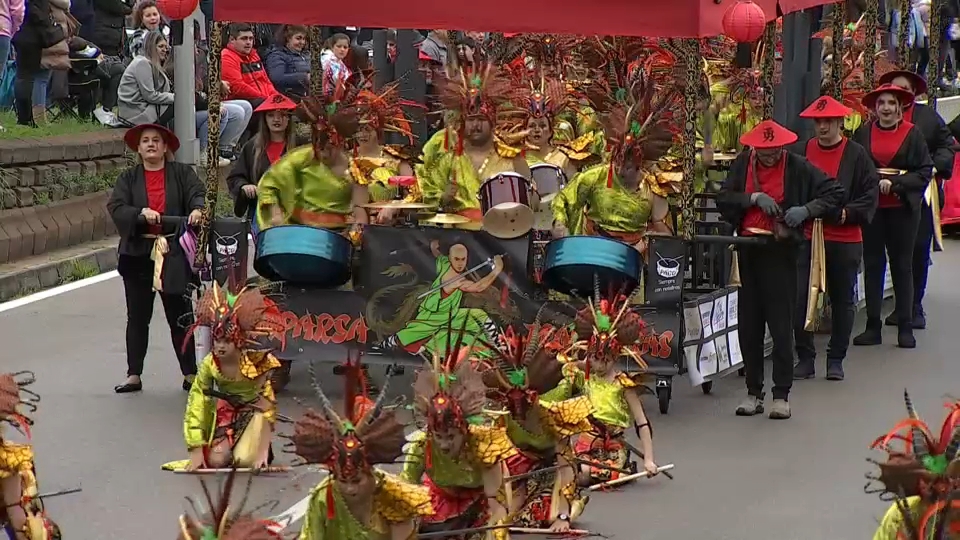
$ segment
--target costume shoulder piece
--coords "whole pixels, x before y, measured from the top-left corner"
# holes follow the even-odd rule
[[[475,462],[484,466],[489,467],[501,461],[509,458],[517,454],[517,450],[507,434],[506,427],[500,424],[490,425],[477,425],[471,424],[468,429],[469,435],[467,442],[467,446]]]
[[[202,479],[204,498],[203,505],[188,497],[191,507],[191,512],[180,517],[179,522],[180,532],[177,540],[277,540],[282,537],[274,530],[279,528],[277,524],[268,520],[256,518],[241,507],[237,508],[231,506],[231,496],[235,483],[237,474],[235,470],[227,478],[220,492],[213,490]],[[246,494],[240,498],[245,502],[254,476],[250,476],[246,488]]]
[[[872,448],[886,452],[886,462],[871,461],[879,467],[879,474],[868,476],[873,482],[867,485],[866,493],[878,493],[887,500],[893,500],[900,511],[899,521],[886,527],[900,527],[895,538],[907,540],[926,540],[932,538],[945,538],[943,531],[956,531],[960,522],[954,509],[960,500],[960,402],[947,403],[948,414],[941,427],[939,434],[935,434],[917,415],[906,389],[904,396],[908,417],[899,423],[896,428],[874,441]]]
[[[352,179],[357,183],[363,185],[369,185],[377,183],[377,179],[374,176],[374,172],[384,167],[394,169],[398,166],[399,161],[395,159],[379,157],[370,157],[360,156],[351,158],[349,164],[349,169]]]
[[[376,471],[379,486],[376,496],[376,504],[377,510],[387,521],[396,522],[404,522],[420,517],[428,516],[434,513],[428,488],[424,486],[405,482],[399,478],[383,471]]]

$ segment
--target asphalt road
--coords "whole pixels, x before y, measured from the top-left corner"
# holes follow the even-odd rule
[[[960,295],[953,272],[960,271],[960,243],[952,242],[936,257],[927,298],[928,330],[918,332],[919,348],[906,352],[888,344],[873,348],[853,348],[847,363],[847,380],[838,384],[821,379],[798,382],[791,397],[795,417],[787,421],[734,417],[733,410],[744,392],[742,379],[733,376],[716,384],[710,397],[678,378],[669,416],[660,416],[652,399],[648,404],[654,426],[657,462],[676,464],[674,482],[663,477],[642,481],[620,491],[596,494],[581,524],[596,532],[625,540],[693,539],[766,540],[856,539],[870,537],[885,506],[875,496],[863,494],[864,474],[870,472],[868,444],[903,416],[902,391],[908,387],[923,417],[938,425],[944,395],[959,392],[960,367],[952,334],[960,317]],[[123,335],[125,314],[120,280],[112,279],[0,313],[1,370],[32,369],[40,379],[35,388],[43,397],[34,432],[41,491],[52,491],[82,485],[82,493],[47,500],[48,509],[68,537],[77,540],[174,539],[184,495],[200,493],[196,478],[160,471],[162,462],[185,457],[181,423],[185,396],[158,301],[142,394],[118,396],[111,390],[125,374]],[[300,478],[256,478],[250,501],[276,500],[276,515],[301,500],[319,476],[303,471]],[[294,366],[294,380],[280,406],[291,416],[299,411],[291,396],[310,401],[304,366]],[[889,344],[896,340],[892,329],[884,329]],[[409,385],[408,375],[397,386]]]

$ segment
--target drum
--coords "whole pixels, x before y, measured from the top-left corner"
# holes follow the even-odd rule
[[[519,237],[529,232],[533,228],[534,220],[534,213],[530,206],[530,197],[531,185],[527,179],[516,173],[504,172],[484,182],[480,188],[479,197],[483,214],[483,229],[495,237],[503,239],[510,239]]]
[[[567,178],[562,168],[549,164],[544,163],[530,166],[533,181],[540,198],[541,206],[548,206],[555,196],[566,186]]]
[[[286,281],[293,284],[314,286],[322,288],[335,288],[344,284],[350,279],[352,255],[352,245],[349,239],[334,231],[301,225],[283,225],[273,227],[259,233],[254,267],[259,275],[271,280]]]
[[[622,292],[627,295],[639,284],[642,265],[641,254],[632,246],[612,239],[595,236],[569,236],[552,241],[548,244],[542,277],[543,281],[549,288],[567,294],[585,296],[593,294],[595,275],[599,280],[601,290],[605,293],[610,290]]]

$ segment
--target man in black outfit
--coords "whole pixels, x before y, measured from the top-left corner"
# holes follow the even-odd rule
[[[939,200],[943,200],[942,182],[951,178],[954,158],[953,138],[947,126],[936,110],[923,104],[913,102],[905,107],[903,113],[904,121],[914,124],[923,136],[936,171],[936,183],[933,187],[938,190]],[[922,303],[928,278],[934,229],[932,210],[925,197],[921,202],[918,232],[913,252],[913,329],[924,329],[927,325]],[[880,77],[879,84],[891,84],[909,91],[917,97],[927,93],[927,83],[923,77],[908,71],[891,71]],[[896,313],[891,313],[885,321],[886,326],[897,326]]]
[[[844,189],[843,199],[837,209],[823,217],[823,233],[825,260],[825,280],[831,307],[831,335],[827,350],[826,379],[836,381],[843,380],[844,373],[842,365],[849,345],[855,317],[855,287],[863,251],[861,226],[868,224],[872,219],[878,204],[878,177],[871,157],[863,147],[843,136],[841,131],[843,119],[853,111],[830,96],[822,96],[800,114],[800,118],[809,118],[815,121],[817,136],[808,140],[800,152],[812,164],[839,183]],[[800,277],[795,337],[798,362],[794,370],[794,379],[815,378],[816,351],[812,332],[804,328],[808,306],[810,282],[812,225],[809,221],[804,230],[805,237],[798,270]]]
[[[717,197],[717,207],[724,219],[736,227],[741,236],[758,236],[759,244],[740,246],[739,253],[741,287],[739,293],[739,340],[746,374],[747,398],[735,409],[738,416],[753,416],[764,412],[764,348],[765,328],[769,327],[773,340],[773,401],[769,415],[772,419],[788,419],[791,413],[788,397],[793,381],[794,357],[794,320],[797,301],[798,260],[805,222],[833,213],[842,199],[843,188],[801,156],[785,151],[784,147],[797,141],[797,135],[771,120],[765,120],[739,140],[747,148],[735,159]]]

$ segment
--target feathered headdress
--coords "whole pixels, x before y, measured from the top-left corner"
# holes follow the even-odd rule
[[[618,38],[587,39],[582,53],[585,59],[596,68],[596,78],[583,90],[592,107],[599,112],[610,155],[610,166],[607,185],[611,188],[614,172],[628,157],[639,163],[644,159],[643,148],[647,142],[661,141],[666,150],[681,130],[681,123],[674,115],[683,100],[683,52],[668,40],[655,41],[638,38]]]
[[[21,371],[14,373],[7,373],[0,375],[0,422],[5,422],[11,425],[25,436],[30,437],[30,427],[34,424],[29,415],[35,412],[40,401],[40,396],[27,388],[35,382],[35,375],[29,371]]]
[[[874,441],[870,448],[879,449],[887,453],[887,459],[884,463],[869,460],[880,468],[879,475],[867,476],[872,482],[866,486],[867,493],[880,493],[885,500],[894,499],[903,507],[907,538],[914,540],[926,540],[930,538],[947,538],[941,534],[930,535],[935,529],[940,530],[946,526],[945,514],[960,509],[960,499],[957,495],[960,488],[960,402],[954,401],[946,404],[948,414],[941,426],[939,435],[935,435],[927,424],[919,418],[906,389],[904,398],[908,416],[888,433]],[[919,496],[927,503],[924,514],[910,519],[910,512],[901,500],[911,496]],[[960,532],[960,520],[949,524],[950,534]],[[879,487],[873,488],[873,483],[879,483]]]
[[[511,81],[498,66],[484,59],[471,64],[457,63],[450,67],[448,77],[440,82],[439,87],[440,100],[445,110],[457,112],[459,118],[457,123],[460,134],[459,140],[463,141],[464,120],[469,117],[480,116],[488,119],[495,127],[514,93],[514,88]],[[457,154],[462,153],[462,142],[458,145]]]
[[[607,363],[615,362],[623,353],[636,360],[641,369],[646,369],[646,364],[638,352],[632,347],[645,332],[646,325],[641,316],[630,308],[631,298],[623,294],[611,294],[604,298],[600,296],[599,284],[595,283],[594,298],[588,300],[588,304],[577,312],[574,321],[574,325],[579,341],[575,346],[585,351],[585,376],[589,378],[591,360]]]
[[[205,480],[201,481],[206,506],[208,510],[204,511],[200,505],[191,498],[187,498],[191,506],[192,513],[180,517],[180,532],[177,540],[281,540],[282,536],[273,530],[280,528],[275,522],[255,518],[249,513],[243,511],[250,489],[253,477],[249,478],[245,492],[238,506],[231,507],[231,497],[237,473],[234,469],[228,476],[215,498]]]
[[[745,122],[747,118],[747,104],[758,110],[763,104],[763,95],[760,78],[760,70],[756,68],[749,68],[737,67],[734,60],[737,50],[738,44],[730,38],[725,36],[701,40],[701,49],[704,60],[704,70],[710,94],[720,94],[725,95],[726,99],[741,106],[740,121]]]
[[[547,118],[551,120],[559,113],[571,107],[574,103],[572,95],[561,81],[542,75],[537,85],[530,81],[528,90],[524,94],[523,98],[526,105],[526,111],[529,118]]]
[[[225,340],[235,344],[239,348],[245,349],[258,346],[260,338],[284,333],[285,328],[278,305],[263,294],[258,287],[248,286],[235,295],[215,283],[203,295],[197,305],[195,326],[206,326],[211,328],[214,340]]]
[[[556,358],[556,353],[543,346],[545,342],[549,342],[555,330],[544,331],[538,314],[536,320],[530,329],[523,334],[518,333],[511,327],[501,334],[498,346],[492,348],[499,355],[492,368],[483,373],[483,381],[491,391],[492,397],[498,401],[505,402],[512,414],[523,415],[531,405],[535,404],[541,395],[555,388],[563,378],[561,365]]]
[[[358,101],[361,106],[361,124],[368,124],[375,128],[380,135],[387,131],[399,133],[408,139],[412,145],[413,137],[410,123],[403,110],[403,106],[412,104],[400,99],[397,90],[397,83],[393,83],[386,86],[377,93],[370,90],[362,90],[358,97]]]
[[[364,105],[359,99],[362,89],[358,83],[359,78],[356,74],[348,78],[337,77],[328,72],[324,77],[322,94],[316,97],[312,96],[306,97],[299,104],[296,113],[301,120],[309,123],[312,127],[313,146],[318,155],[325,148],[332,146],[339,148],[346,148],[359,129],[360,120],[363,115]]]
[[[538,73],[545,73],[547,76],[560,79],[564,78],[567,65],[573,57],[579,40],[575,36],[559,34],[519,34],[508,37],[501,34],[494,34],[487,46],[488,56],[492,61],[505,67],[519,83],[524,84]]]

